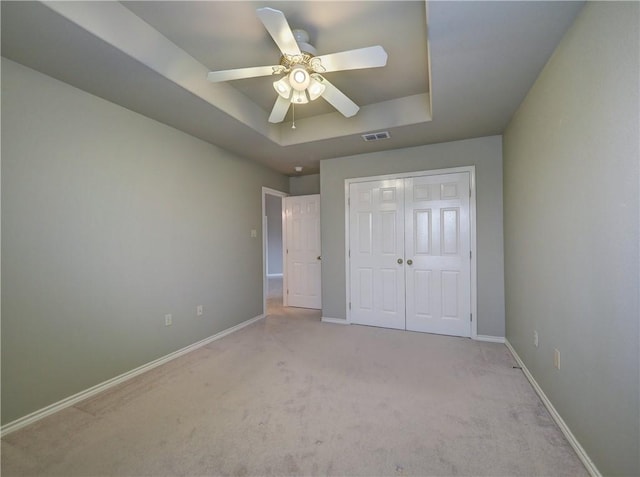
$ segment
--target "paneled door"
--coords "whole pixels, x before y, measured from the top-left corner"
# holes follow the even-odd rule
[[[286,197],[284,200],[286,220],[286,254],[287,280],[285,293],[288,306],[317,309],[321,309],[321,257],[320,234],[320,195],[314,195]]]
[[[382,181],[355,183],[350,185],[350,230],[351,322],[356,323],[391,328],[405,329],[405,283],[403,249],[404,223],[403,207],[404,199],[404,189],[403,180]]]
[[[406,330],[470,337],[470,254],[469,187],[469,173],[451,174],[417,177],[405,179],[405,224]]]
[[[471,297],[469,192],[470,176],[468,172],[420,176],[398,179],[351,183],[349,189],[349,224],[350,318],[352,323],[467,337],[471,335],[470,316]]]

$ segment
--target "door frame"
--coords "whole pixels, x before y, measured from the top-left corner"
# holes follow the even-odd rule
[[[266,187],[262,186],[262,191],[262,250],[262,270],[263,292],[263,303],[262,314],[266,317],[267,309],[268,279],[267,276],[267,234],[266,211],[266,196],[268,195],[280,197],[283,200],[281,206],[284,211],[284,198],[290,196],[287,193]],[[287,277],[285,263],[285,257],[284,253],[286,249],[285,219],[282,213],[282,232],[283,262],[283,291],[286,283]],[[287,306],[286,299],[286,294],[283,292],[283,306]]]
[[[398,179],[465,172],[470,173],[470,200],[469,204],[471,261],[470,266],[470,308],[472,317],[471,322],[471,339],[477,339],[477,271],[476,225],[477,221],[476,212],[476,186],[475,165],[467,166],[400,173],[345,179],[345,265],[346,287],[346,322],[351,324],[351,311],[349,305],[351,301],[350,264],[349,248],[350,240],[349,214],[350,194],[350,185],[354,183],[367,182],[379,180],[389,180]]]

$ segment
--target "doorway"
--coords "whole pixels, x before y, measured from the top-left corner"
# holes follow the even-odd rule
[[[263,315],[275,313],[284,306],[283,294],[284,268],[284,229],[283,210],[284,198],[288,195],[284,192],[262,187],[262,209],[263,265]]]

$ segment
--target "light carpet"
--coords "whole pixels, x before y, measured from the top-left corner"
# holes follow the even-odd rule
[[[320,323],[319,312],[281,307],[274,315],[21,430],[2,438],[2,475],[119,476],[259,476],[284,475],[387,476],[415,475],[426,476],[587,476],[587,472],[540,401],[504,345],[418,333]]]
[[[267,278],[267,294],[266,298],[267,312],[269,314],[280,313],[283,305],[283,276],[273,276]]]

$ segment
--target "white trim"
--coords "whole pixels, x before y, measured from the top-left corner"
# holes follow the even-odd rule
[[[350,322],[345,319],[326,317],[322,316],[321,320],[322,322],[327,323],[337,324],[344,325],[350,325]]]
[[[350,183],[369,182],[383,180],[401,179],[415,177],[449,174],[467,172],[475,172],[475,165],[464,166],[441,169],[427,170],[381,175],[345,179],[345,183],[352,184]]]
[[[522,370],[524,374],[536,392],[556,423],[566,438],[589,473],[593,477],[602,477],[602,475],[572,432],[553,405],[519,356],[507,339],[505,339],[505,344]]]
[[[265,275],[269,278],[272,278],[283,277],[283,273],[275,273],[273,274],[269,274]]]
[[[470,267],[470,276],[471,280],[470,289],[470,311],[473,317],[471,322],[470,339],[478,340],[477,327],[478,316],[477,309],[477,233],[476,188],[476,170],[475,165],[457,167],[420,171],[345,179],[345,199],[344,203],[345,211],[345,249],[346,301],[345,305],[347,322],[350,322],[350,311],[349,307],[350,297],[350,285],[349,232],[349,192],[351,183],[367,182],[379,180],[386,180],[399,179],[466,172],[470,174],[470,180],[471,196],[469,202],[470,230],[470,245],[472,256]]]
[[[495,343],[499,343],[504,344],[505,342],[505,338],[503,337],[494,336],[486,335],[476,335],[474,339],[477,341],[490,342]]]
[[[472,256],[470,266],[471,282],[470,289],[471,311],[473,319],[471,326],[471,339],[478,340],[477,325],[478,321],[477,298],[477,220],[476,197],[476,181],[475,166],[469,166],[470,182],[470,199],[469,203],[470,211],[470,245]]]
[[[279,197],[283,199],[288,196],[288,194],[280,191],[262,186],[262,210],[261,214],[262,232],[262,268],[263,290],[263,314],[267,314],[267,306],[268,284],[267,265],[268,256],[267,247],[267,231],[266,208],[266,195],[270,195]],[[283,264],[282,263],[283,275],[283,290],[286,290],[286,277],[285,256],[286,244],[284,215],[283,213],[282,230]],[[283,292],[283,305],[286,306],[286,294]],[[284,200],[282,200],[282,206],[284,211]]]
[[[228,335],[264,318],[264,313],[195,343],[117,376],[59,401],[6,424],[0,428],[0,438],[4,436],[86,399],[107,390],[132,378],[164,364],[170,361]]]
[[[350,185],[352,181],[348,179],[344,181],[345,187],[344,203],[345,211],[345,241],[344,245],[345,261],[345,274],[346,280],[345,284],[346,288],[345,293],[345,315],[347,323],[351,321],[350,310],[351,295],[350,268],[350,218],[349,214],[350,204]]]

